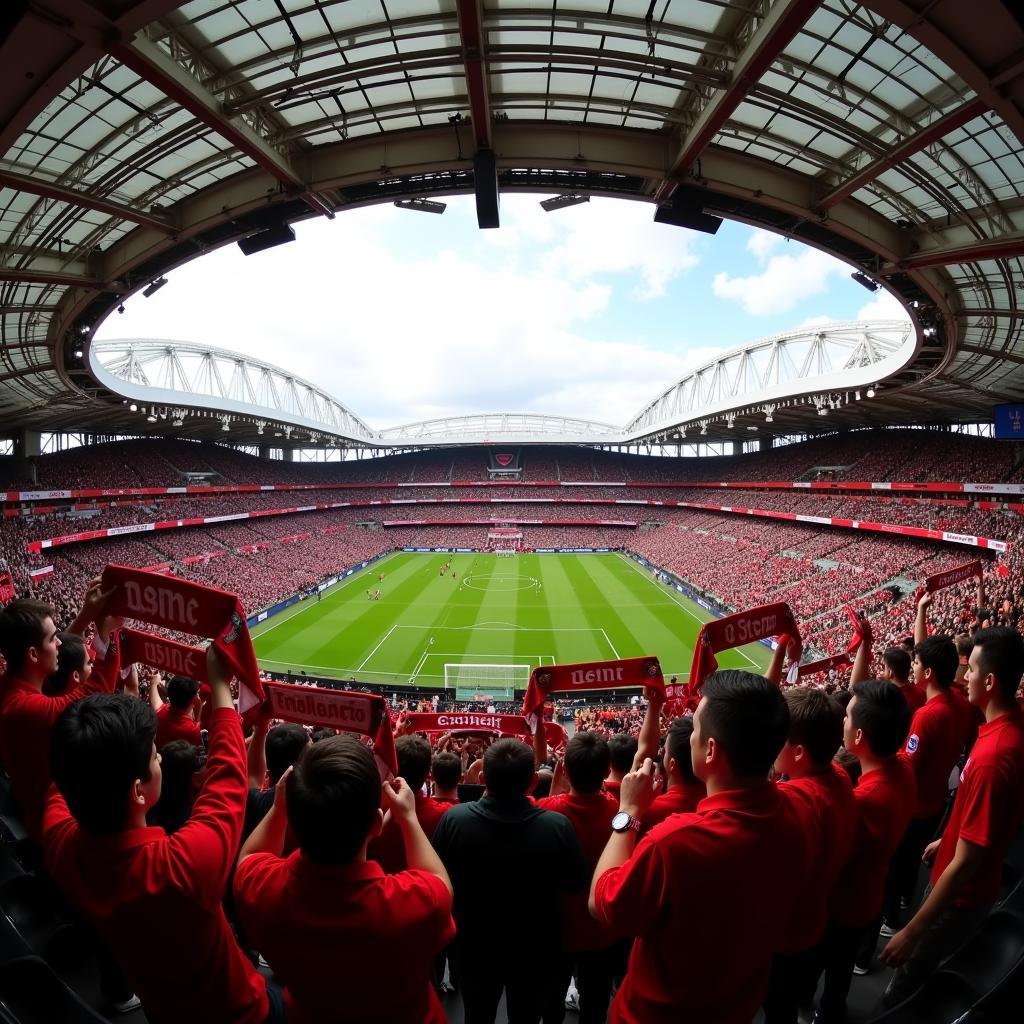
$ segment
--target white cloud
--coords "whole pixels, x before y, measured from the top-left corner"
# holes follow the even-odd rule
[[[350,212],[336,221],[299,224],[296,242],[245,259],[232,245],[172,272],[166,287],[149,299],[131,298],[125,314],[107,319],[100,336],[178,338],[237,350],[290,370],[324,388],[376,428],[443,415],[483,411],[553,412],[619,423],[684,372],[692,356],[661,351],[635,338],[603,338],[598,319],[612,301],[616,273],[637,269],[649,286],[688,265],[687,243],[673,242],[658,252],[640,245],[650,225],[631,226],[618,212],[569,227],[553,250],[537,258],[490,245],[485,235],[473,234],[463,247],[425,218],[407,222],[389,215],[390,232],[379,229],[376,209]],[[601,236],[610,247],[630,250],[613,258],[590,252]],[[404,246],[399,231],[415,231],[420,244]],[[434,231],[445,247],[432,250]]]
[[[858,311],[855,320],[885,320],[896,319],[901,320],[908,319],[908,315],[900,303],[886,289],[881,289]]]
[[[749,314],[759,316],[775,315],[789,311],[805,299],[827,291],[830,278],[848,276],[851,270],[840,261],[816,249],[802,248],[794,255],[771,256],[761,274],[744,277],[733,277],[725,272],[718,273],[713,280],[713,292],[719,298],[739,302]]]
[[[784,240],[783,236],[761,229],[754,229],[749,238],[746,245],[747,250],[753,254],[762,262],[775,250],[781,245]]]

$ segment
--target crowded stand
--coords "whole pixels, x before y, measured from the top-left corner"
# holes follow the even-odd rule
[[[63,891],[62,911],[97,964],[104,1014],[141,1010],[149,1020],[420,1022],[492,1022],[503,991],[510,1021],[747,1022],[763,1007],[765,1024],[792,1024],[812,1005],[816,1024],[842,1024],[855,973],[885,974],[884,1007],[911,997],[1003,894],[1003,861],[1024,817],[1024,729],[1016,698],[1024,667],[1024,562],[1018,516],[1004,509],[730,488],[728,505],[936,528],[1006,540],[1005,552],[701,509],[520,503],[552,489],[514,488],[499,508],[454,504],[321,510],[89,540],[31,553],[30,542],[76,529],[279,509],[339,500],[337,490],[163,497],[70,520],[50,513],[0,521],[0,570],[10,571],[19,597],[0,612],[0,757],[9,778],[0,829],[16,871]],[[488,525],[522,518],[547,522],[516,527],[518,549],[622,549],[667,587],[677,582],[722,615],[783,601],[791,611],[766,677],[715,669],[699,657],[685,682],[637,677],[628,696],[543,690],[536,672],[521,704],[401,695],[355,680],[344,697],[377,725],[354,731],[292,714],[294,686],[251,671],[244,618],[394,548],[493,549]],[[523,478],[606,482],[557,497],[724,503],[690,480],[794,480],[819,470],[835,479],[1006,480],[1016,463],[1016,449],[950,435],[892,433],[893,450],[880,454],[859,434],[734,459],[674,460],[568,450],[514,453]],[[486,480],[488,457],[472,450],[339,465],[271,464],[216,446],[147,441],[107,447],[111,471],[89,450],[38,459],[36,476],[81,489],[143,473],[135,487],[201,474],[232,484]],[[123,607],[125,585],[99,582],[109,564],[167,569],[176,585],[218,588],[238,597],[232,619],[205,589],[193,592],[211,624],[202,681],[120,663],[126,625],[154,638],[196,643],[170,612]],[[338,994],[332,972],[338,962],[373,979],[381,963],[402,963],[402,982]],[[176,951],[176,973],[137,936],[156,918]],[[494,895],[511,885],[531,903],[494,929]],[[787,682],[783,669],[849,651],[847,661]],[[917,869],[931,841],[930,888],[921,896]],[[608,483],[678,482],[672,493]],[[340,500],[389,500],[386,487]],[[715,940],[705,926],[725,917],[730,923]],[[463,497],[438,487],[430,497]]]

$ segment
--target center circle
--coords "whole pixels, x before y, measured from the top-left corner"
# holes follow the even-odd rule
[[[482,591],[505,592],[517,592],[531,589],[537,586],[538,582],[536,578],[519,575],[482,575],[478,574],[465,576],[462,582],[467,588]]]

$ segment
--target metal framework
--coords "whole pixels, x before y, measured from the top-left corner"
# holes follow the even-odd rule
[[[196,414],[217,419],[225,433],[234,425],[250,424],[259,437],[269,425],[279,437],[285,430],[290,439],[323,442],[340,438],[357,443],[372,444],[380,437],[344,405],[311,383],[270,364],[232,352],[179,341],[151,340],[113,340],[95,343],[90,351],[93,372],[117,393],[134,402],[139,418],[153,417],[180,426]]]
[[[387,6],[363,0],[62,0],[18,5],[0,45],[0,411],[9,429],[128,431],[138,426],[76,351],[89,345],[97,324],[127,297],[187,260],[269,227],[372,203],[474,192],[473,151],[488,147],[497,154],[499,190],[626,197],[654,204],[667,202],[681,184],[702,212],[757,225],[829,251],[898,296],[914,320],[914,337],[871,406],[835,412],[854,424],[987,419],[994,401],[1024,396],[1020,307],[1024,262],[1024,30],[1004,0],[695,0],[658,6],[643,0],[574,0],[524,5],[517,0],[389,0]],[[807,429],[819,412],[805,403],[785,410],[785,430]]]

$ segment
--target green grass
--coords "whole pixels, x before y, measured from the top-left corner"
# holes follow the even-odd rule
[[[657,582],[635,562],[616,554],[494,556],[490,554],[451,555],[458,582],[438,572],[447,555],[396,553],[339,583],[318,602],[307,600],[253,628],[254,647],[263,668],[280,671],[304,669],[313,674],[372,683],[442,684],[445,663],[541,665],[657,655],[667,676],[687,677],[699,626],[711,617],[704,609]],[[720,655],[720,666],[765,670],[771,654],[756,644]],[[367,600],[366,590],[382,590],[381,600]]]

